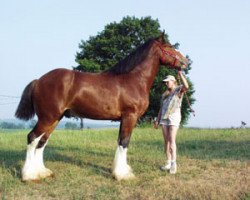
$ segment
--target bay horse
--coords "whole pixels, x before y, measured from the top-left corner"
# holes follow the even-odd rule
[[[120,126],[118,140],[118,146],[115,155],[112,174],[117,180],[128,179],[135,177],[131,168],[127,163],[127,151],[132,131],[138,120],[145,112],[149,104],[149,92],[161,64],[172,68],[179,69],[187,67],[188,61],[181,53],[173,48],[170,43],[165,42],[163,33],[160,37],[148,40],[129,55],[108,70],[98,73],[88,73],[65,69],[56,69],[47,73],[40,78],[29,83],[24,90],[19,104],[15,114],[18,119],[29,120],[36,114],[38,119],[37,123],[27,136],[27,148],[26,159],[22,171],[22,181],[36,181],[53,175],[53,172],[45,167],[43,159],[43,155],[44,149],[51,134],[63,116],[78,116],[84,118],[103,120],[120,120]]]

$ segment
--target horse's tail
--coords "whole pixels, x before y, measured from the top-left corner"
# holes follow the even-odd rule
[[[16,111],[15,116],[20,119],[27,120],[28,120],[34,117],[35,113],[34,107],[32,99],[32,92],[35,85],[37,81],[38,80],[34,80],[28,84],[24,90],[20,101]]]

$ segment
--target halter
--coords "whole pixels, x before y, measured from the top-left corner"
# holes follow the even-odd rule
[[[175,54],[162,48],[161,45],[162,44],[158,41],[155,42],[157,42],[160,49],[161,49],[162,53],[171,57],[174,58],[174,61],[172,65],[173,66],[175,67],[178,59],[179,62],[182,62],[179,57],[180,56],[178,56]],[[166,61],[166,60],[162,55],[161,60]]]
[[[179,56],[176,55],[171,52],[166,50],[161,47],[160,48],[164,54],[169,56],[173,58],[174,58],[173,64],[172,64],[175,68],[175,66],[177,62],[177,59],[180,63],[181,62]],[[163,60],[165,60],[165,58],[163,57],[160,58]]]

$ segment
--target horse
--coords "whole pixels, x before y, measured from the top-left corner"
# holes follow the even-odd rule
[[[26,157],[22,171],[22,181],[38,181],[47,177],[53,176],[53,172],[49,169],[45,167],[43,157],[44,149],[52,132],[55,128],[60,120],[65,116],[77,116],[83,118],[87,118],[101,120],[113,120],[120,121],[120,125],[117,148],[114,159],[112,173],[115,179],[119,180],[128,179],[135,177],[131,168],[127,162],[127,151],[132,131],[136,124],[138,119],[142,116],[148,107],[149,103],[149,93],[155,77],[161,65],[175,69],[187,68],[188,60],[169,43],[164,40],[164,32],[159,37],[150,39],[140,46],[133,52],[109,69],[100,73],[90,73],[60,68],[50,71],[38,79],[31,81],[24,90],[15,114],[18,119],[29,120],[36,114],[38,119],[37,123],[27,136],[27,148]]]

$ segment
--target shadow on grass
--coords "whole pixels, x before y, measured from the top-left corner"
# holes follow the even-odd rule
[[[109,153],[107,149],[106,152],[99,149],[98,150],[93,148],[94,149],[78,148],[66,148],[60,147],[48,146],[45,151],[45,160],[50,161],[56,161],[63,162],[71,164],[76,165],[82,168],[87,168],[93,172],[95,174],[97,174],[105,177],[106,178],[112,178],[111,175],[111,169],[102,165],[100,162],[108,160],[112,160],[112,156],[110,151]],[[65,155],[70,151],[72,155]],[[48,155],[46,155],[47,151]],[[82,154],[80,153],[78,152],[82,152]]]
[[[111,169],[104,166],[100,164],[96,164],[96,160],[102,161],[107,159],[112,160],[112,155],[109,153],[105,153],[104,151],[98,150],[93,149],[93,150],[88,149],[76,148],[68,148],[48,146],[45,150],[44,157],[44,161],[61,162],[67,163],[78,166],[82,168],[88,168],[91,172],[95,174],[100,175],[106,178],[112,178]],[[0,149],[0,163],[1,167],[7,169],[13,177],[21,179],[22,160],[24,163],[26,151],[15,151],[11,150],[9,151]],[[65,155],[70,151],[73,155],[71,156]],[[93,158],[93,162],[88,161],[89,159],[91,157]],[[88,157],[87,161],[84,161],[84,156]],[[84,155],[79,155],[79,152],[84,152]]]
[[[186,156],[190,158],[199,159],[208,159],[206,160],[215,159],[220,159],[241,160],[250,160],[250,141],[227,141],[219,140],[221,141],[203,140],[196,140],[178,141],[177,139],[177,144],[178,154],[182,156]],[[159,149],[161,152],[163,148],[163,141],[157,140],[159,141],[144,141],[140,140],[142,141],[134,141],[134,146],[137,148],[145,148],[145,146],[152,149],[154,148]]]
[[[1,167],[7,169],[13,177],[19,178],[20,180],[21,176],[21,167],[22,169],[21,162],[19,161],[24,160],[25,156],[25,152],[23,151],[15,151],[11,150],[9,151],[0,149],[0,161]]]
[[[60,162],[68,163],[74,165],[76,165],[82,168],[86,168],[94,174],[102,176],[106,178],[112,178],[111,171],[110,167],[106,167],[107,160],[111,162],[114,156],[115,152],[104,148],[102,149],[77,148],[73,147],[67,147],[50,146],[48,145],[45,150],[44,159],[45,161]],[[178,154],[181,156],[185,156],[194,159],[204,159],[202,160],[220,159],[241,160],[245,161],[250,160],[250,141],[227,141],[219,140],[221,141],[201,140],[189,140],[177,142]],[[0,164],[2,168],[6,168],[11,174],[12,176],[17,178],[21,178],[21,165],[24,161],[26,152],[22,150],[18,151],[11,150],[9,151],[0,149]],[[133,141],[133,145],[134,151],[133,156],[136,156],[136,149],[140,149],[147,148],[148,150],[155,149],[162,153],[163,141],[159,140],[155,141],[149,140],[139,140]]]

